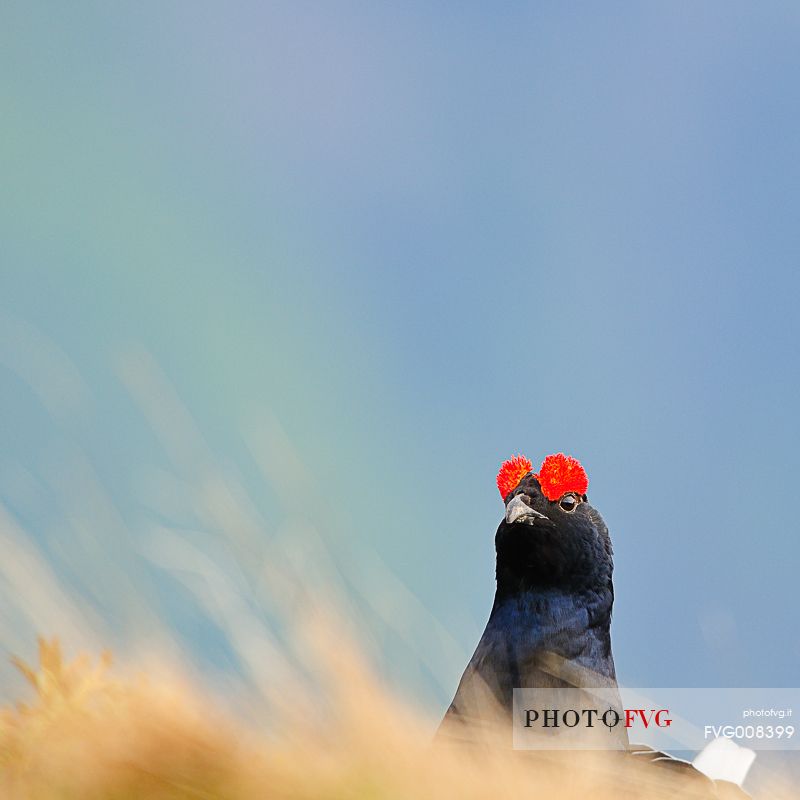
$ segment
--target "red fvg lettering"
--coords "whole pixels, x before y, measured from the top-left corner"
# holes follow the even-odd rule
[[[671,723],[671,718],[664,716],[669,714],[669,709],[663,709],[657,710],[651,708],[648,712],[644,709],[625,709],[625,724],[626,728],[632,728],[636,723],[636,717],[640,718],[643,726],[646,730],[652,723],[659,727],[669,727]]]

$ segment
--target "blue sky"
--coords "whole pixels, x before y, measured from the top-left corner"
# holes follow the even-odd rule
[[[445,629],[467,657],[488,614],[493,590],[493,534],[502,510],[493,479],[501,460],[520,450],[536,462],[552,451],[571,452],[588,468],[590,498],[611,527],[616,553],[615,649],[618,671],[628,685],[791,685],[800,661],[794,612],[798,546],[793,494],[797,479],[800,102],[796,87],[800,14],[792,3],[708,4],[403,4],[181,4],[121,8],[6,4],[0,28],[2,291],[4,326],[0,497],[63,582],[81,586],[99,562],[128,570],[154,520],[141,500],[141,483],[169,460],[118,376],[126,353],[148,351],[195,421],[215,460],[238,473],[266,520],[265,539],[315,497],[318,526],[345,576],[375,558],[408,590],[380,599],[380,579],[362,590],[404,620],[404,632],[373,634],[394,662],[394,679],[443,705],[464,663],[450,649],[421,669],[399,655],[409,640],[427,643]],[[75,515],[64,515],[64,475],[78,459],[91,468],[125,525],[77,548]],[[262,416],[275,420],[306,470],[308,486],[287,504],[256,475],[249,436]],[[224,636],[168,583],[150,574],[154,599],[201,657],[218,667]],[[25,364],[41,338],[63,368],[41,393]],[[87,603],[112,605],[113,579]]]

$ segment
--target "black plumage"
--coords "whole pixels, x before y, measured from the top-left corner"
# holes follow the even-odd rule
[[[497,590],[487,625],[443,721],[442,733],[470,737],[469,727],[481,727],[490,717],[511,712],[513,688],[539,688],[616,686],[616,675],[611,647],[610,626],[614,595],[612,546],[606,525],[598,512],[581,496],[572,494],[567,502],[552,502],[543,495],[537,478],[530,472],[506,498],[506,515],[495,533]]]
[[[437,738],[474,743],[497,742],[497,723],[507,728],[509,736],[499,740],[509,746],[513,692],[514,688],[605,688],[618,698],[610,629],[614,599],[612,546],[608,529],[600,514],[588,503],[586,495],[571,491],[552,501],[545,496],[537,475],[529,471],[505,498],[505,515],[496,532],[496,592],[489,620],[437,733]],[[617,726],[610,745],[627,753],[618,757],[648,762],[682,773],[682,779],[706,788],[708,797],[748,797],[735,785],[720,781],[715,784],[687,763],[643,746],[629,746],[625,726]]]

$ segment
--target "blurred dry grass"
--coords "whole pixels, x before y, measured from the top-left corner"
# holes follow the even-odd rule
[[[578,761],[574,752],[566,762],[548,761],[534,754],[507,750],[470,752],[430,744],[431,722],[395,699],[377,682],[356,655],[329,635],[322,635],[316,648],[328,679],[324,695],[296,695],[300,684],[273,695],[271,717],[260,731],[220,712],[212,697],[174,677],[145,675],[124,680],[112,678],[108,654],[95,661],[83,656],[71,662],[64,659],[58,640],[40,641],[38,666],[17,665],[35,691],[32,702],[3,710],[0,726],[0,796],[9,800],[89,800],[133,798],[214,798],[236,800],[294,798],[311,800],[371,798],[516,798],[520,797],[599,798],[692,798],[694,786],[650,766],[604,761],[598,756]],[[769,797],[795,796],[775,785]]]

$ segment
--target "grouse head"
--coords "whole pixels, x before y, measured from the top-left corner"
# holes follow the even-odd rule
[[[601,516],[587,501],[588,478],[585,471],[577,460],[560,453],[546,457],[537,473],[533,471],[531,462],[522,456],[516,456],[504,463],[497,477],[497,484],[505,503],[505,515],[498,528],[496,538],[498,596],[502,598],[516,593],[551,589],[566,592],[611,591],[612,566],[612,549],[608,530]]]

